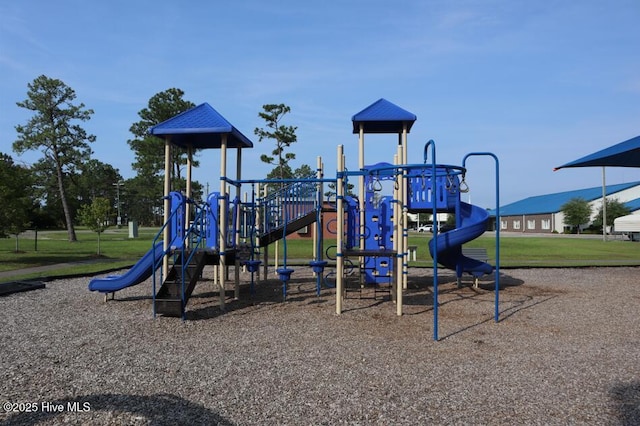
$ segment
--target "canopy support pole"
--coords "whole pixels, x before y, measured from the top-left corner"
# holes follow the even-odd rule
[[[607,234],[606,230],[607,226],[607,222],[606,199],[606,184],[605,169],[605,165],[602,168],[602,205],[603,227],[603,241],[607,241]]]

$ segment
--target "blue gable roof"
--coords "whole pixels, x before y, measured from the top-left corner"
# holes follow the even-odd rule
[[[194,148],[201,149],[220,148],[223,134],[227,134],[227,146],[231,148],[253,148],[253,143],[207,103],[203,103],[150,128],[148,133],[160,137],[170,137],[171,143],[175,145],[186,147],[190,145]]]
[[[359,133],[360,125],[363,124],[364,133],[401,133],[403,130],[403,125],[406,124],[408,133],[417,118],[415,114],[401,108],[385,99],[381,98],[352,117],[353,127],[353,133]]]
[[[544,195],[529,197],[519,201],[500,207],[500,216],[524,215],[558,213],[565,203],[574,198],[582,198],[588,201],[592,201],[602,197],[602,187],[595,187],[591,188],[583,189]],[[608,196],[629,188],[640,185],[640,181],[611,185],[606,185],[606,193]],[[495,216],[495,209],[490,210],[490,215]]]

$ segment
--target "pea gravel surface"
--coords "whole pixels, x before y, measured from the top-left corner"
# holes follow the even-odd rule
[[[152,316],[151,281],[118,292],[115,299],[105,303],[102,295],[87,290],[88,277],[50,281],[44,289],[0,297],[0,425],[94,424],[99,425],[167,425],[190,424],[255,425],[542,424],[588,424],[627,425],[640,424],[640,268],[518,269],[501,271],[500,322],[494,322],[494,277],[485,277],[476,290],[466,278],[461,289],[449,270],[439,272],[439,341],[434,341],[432,269],[411,268],[404,298],[404,316],[398,317],[389,293],[368,288],[347,292],[343,315],[335,315],[335,290],[325,288],[318,298],[310,268],[296,267],[288,287],[288,301],[282,302],[281,284],[273,274],[266,283],[259,283],[253,296],[248,291],[249,274],[242,273],[241,298],[235,301],[232,282],[227,284],[225,313],[220,310],[212,271],[207,269],[188,306],[187,320]]]

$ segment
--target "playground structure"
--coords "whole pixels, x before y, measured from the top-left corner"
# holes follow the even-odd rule
[[[435,220],[439,212],[455,213],[456,227],[450,231],[434,234],[428,245],[433,260],[434,340],[438,340],[438,263],[457,272],[458,283],[465,272],[475,278],[495,272],[495,320],[498,321],[499,285],[499,225],[496,230],[496,266],[462,255],[462,245],[485,233],[489,218],[486,210],[461,201],[461,194],[467,190],[465,162],[472,156],[491,156],[496,164],[496,212],[499,212],[499,193],[498,158],[490,153],[471,153],[464,157],[462,166],[436,164],[435,141],[425,143],[423,163],[408,164],[407,136],[416,119],[415,115],[385,100],[381,99],[353,116],[353,132],[359,135],[358,170],[348,170],[342,144],[337,147],[337,168],[335,178],[325,178],[322,159],[318,157],[316,174],[303,179],[265,180],[242,180],[242,150],[253,147],[253,143],[210,106],[204,103],[151,128],[149,133],[165,140],[164,224],[150,250],[126,275],[92,279],[88,289],[109,294],[153,277],[153,315],[179,316],[185,319],[188,300],[206,265],[214,265],[220,308],[225,310],[227,266],[234,265],[235,299],[240,295],[240,267],[244,266],[251,275],[250,289],[255,289],[254,273],[261,273],[266,280],[269,263],[269,246],[278,241],[283,243],[282,266],[276,269],[282,283],[283,299],[287,298],[287,284],[295,270],[287,265],[287,236],[305,227],[315,225],[313,259],[308,263],[316,275],[316,288],[319,296],[323,282],[335,288],[337,315],[343,312],[347,275],[356,277],[358,286],[389,286],[398,316],[403,314],[403,291],[407,289],[408,266],[408,213],[430,213]],[[220,149],[220,190],[209,194],[204,203],[198,204],[191,200],[192,155],[195,149]],[[393,163],[365,164],[365,136],[368,132],[398,134],[397,149]],[[173,146],[184,147],[188,153],[186,195],[170,188],[171,152]],[[327,231],[336,235],[335,257],[325,260],[322,237]],[[227,176],[227,151],[236,147],[236,178],[232,179]],[[324,220],[327,203],[336,211],[335,231]],[[335,200],[324,200],[325,183],[335,185]],[[358,184],[358,197],[346,195],[347,184],[355,179]],[[382,195],[384,181],[392,185],[392,194]],[[235,196],[231,199],[230,188],[235,188]]]

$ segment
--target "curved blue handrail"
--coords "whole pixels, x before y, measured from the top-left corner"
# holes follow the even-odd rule
[[[495,255],[495,294],[494,321],[499,323],[499,291],[500,283],[499,285],[500,277],[500,229],[501,225],[500,220],[500,199],[499,176],[499,160],[497,156],[490,152],[473,152],[468,154],[463,158],[462,165],[465,167],[467,159],[472,156],[488,156],[493,158],[495,163],[495,173],[496,209],[495,207],[496,215],[496,223],[495,227],[496,231],[496,240],[495,244],[496,248]]]

